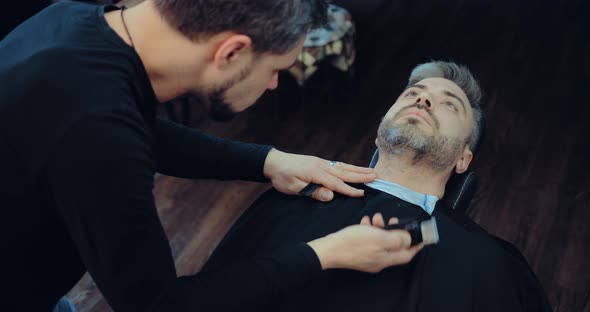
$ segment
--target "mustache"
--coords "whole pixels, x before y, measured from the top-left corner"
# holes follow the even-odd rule
[[[436,129],[439,129],[439,122],[437,118],[433,115],[431,111],[423,108],[424,106],[421,104],[417,102],[416,103],[409,105],[401,109],[393,118],[394,119],[396,118],[402,113],[406,110],[414,108],[417,108],[426,112],[429,117],[433,120],[434,125]]]

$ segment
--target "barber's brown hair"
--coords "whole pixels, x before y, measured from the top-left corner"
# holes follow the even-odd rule
[[[153,0],[157,9],[168,23],[193,40],[203,40],[219,32],[230,31],[249,36],[252,40],[254,51],[260,53],[284,54],[292,49],[306,32],[312,28],[323,26],[327,20],[327,0]]]

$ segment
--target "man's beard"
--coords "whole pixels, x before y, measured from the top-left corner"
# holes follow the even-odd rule
[[[233,77],[211,92],[206,95],[201,95],[201,98],[208,102],[209,110],[209,116],[216,121],[224,122],[232,120],[238,113],[232,110],[230,103],[226,99],[226,94],[229,89],[238,83],[246,79],[250,74],[252,70],[252,66],[249,66]]]
[[[207,100],[208,100],[210,108],[209,109],[209,115],[213,120],[221,122],[226,122],[232,120],[237,114],[237,112],[233,111],[230,106],[225,100],[225,92],[228,90],[218,90],[208,96]]]
[[[464,146],[464,141],[457,138],[451,138],[425,134],[422,130],[418,128],[417,119],[409,119],[408,123],[391,125],[390,124],[396,117],[382,121],[378,130],[378,143],[380,151],[394,155],[399,155],[407,153],[412,153],[412,165],[423,165],[439,171],[445,170],[452,166],[461,152]]]

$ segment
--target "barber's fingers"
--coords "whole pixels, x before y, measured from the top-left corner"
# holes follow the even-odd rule
[[[395,265],[406,264],[410,262],[420,250],[424,247],[423,243],[411,247],[399,250],[393,250],[388,253],[387,258],[388,256],[389,265]]]
[[[308,196],[314,199],[321,201],[327,202],[332,200],[334,196],[334,194],[330,189],[323,187],[318,184],[314,183],[313,184],[302,182],[304,181],[298,180],[299,181],[295,182],[296,186],[297,184],[296,189],[298,189],[298,194]],[[316,189],[310,194],[302,194],[303,189],[309,186],[315,184]]]
[[[382,228],[384,227],[382,214],[380,213],[376,213],[371,217],[367,215],[363,216],[360,223],[362,225],[369,225],[378,226]]]
[[[373,169],[360,167],[340,162],[330,162],[315,157],[314,159],[321,161],[320,168],[311,173],[311,182],[323,186],[312,193],[312,198],[322,201],[331,201],[334,196],[333,192],[337,192],[347,196],[356,197],[360,197],[364,195],[364,190],[355,188],[345,183],[347,182],[354,183],[360,183],[371,182],[376,178],[376,174]]]
[[[384,228],[385,226],[384,220],[382,215],[381,213],[377,213],[373,215],[372,221],[372,225],[377,227]]]
[[[329,189],[324,187],[320,187],[315,191],[313,192],[311,197],[317,200],[325,202],[330,201],[334,198],[334,193]]]
[[[396,250],[408,248],[411,246],[411,236],[408,231],[404,230],[390,230],[385,233],[383,243],[385,250]]]
[[[374,214],[372,218],[367,215],[363,216],[361,220],[360,224],[367,225],[371,225],[383,228],[385,227],[384,220],[382,215],[379,211],[378,213]],[[389,219],[388,224],[391,225],[399,223],[399,219],[397,217],[393,217]]]
[[[332,167],[329,163],[324,165],[325,170],[330,174],[334,176],[343,181],[351,183],[366,183],[371,182],[375,180],[377,176],[373,169],[369,168],[364,168],[351,165],[339,162],[335,162],[337,163]]]
[[[316,177],[312,182],[317,184],[321,184],[326,190],[330,192],[334,191],[348,196],[355,197],[360,197],[364,195],[364,190],[354,188],[348,185],[340,179],[326,172],[326,173],[318,175]]]
[[[384,220],[382,214],[378,212],[378,213],[374,214],[372,218],[366,215],[362,217],[360,224],[368,225],[372,225],[384,228]],[[389,219],[388,224],[391,225],[399,223],[399,219],[397,217],[393,217]]]
[[[406,264],[410,262],[418,252],[425,246],[421,244],[415,246],[411,246],[411,238],[408,232],[403,230],[392,230],[387,232],[380,244],[382,249],[382,253],[379,253],[383,268],[391,266]]]
[[[374,173],[374,169],[373,168],[361,167],[349,164],[342,162],[335,162],[335,165],[330,167],[334,167],[334,168],[352,172],[370,174]]]

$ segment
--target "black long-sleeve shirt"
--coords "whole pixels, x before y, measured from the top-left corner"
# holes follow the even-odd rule
[[[271,147],[224,140],[157,118],[154,109],[158,103],[138,54],[112,31],[104,19],[104,12],[115,8],[72,2],[62,2],[51,6],[22,24],[0,42],[0,168],[1,236],[3,281],[6,286],[0,294],[6,310],[48,311],[88,270],[111,306],[118,311],[216,311],[233,310],[269,300],[307,281],[321,270],[320,263],[312,249],[304,242],[217,270],[188,277],[177,278],[172,254],[154,204],[152,189],[155,172],[188,178],[238,179],[265,182],[262,167]]]

